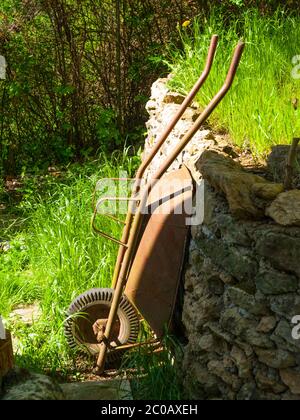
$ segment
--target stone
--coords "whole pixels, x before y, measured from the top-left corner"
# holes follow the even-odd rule
[[[277,346],[278,347],[289,351],[293,353],[299,353],[300,349],[300,340],[297,340],[293,339],[292,335],[292,331],[293,327],[292,324],[285,320],[281,320],[278,324],[276,329],[272,335],[271,340],[275,342]]]
[[[266,334],[274,330],[277,324],[276,318],[272,316],[268,316],[262,318],[257,328],[257,331],[261,333],[265,333]]]
[[[236,346],[233,346],[233,347],[231,351],[231,357],[236,365],[238,369],[238,374],[241,379],[248,379],[252,377],[252,364],[251,359],[247,357],[243,350]]]
[[[255,285],[254,280],[258,271],[258,265],[257,261],[241,249],[231,246],[229,246],[221,240],[213,236],[208,237],[201,235],[195,240],[198,246],[207,257],[209,256],[215,265],[221,267],[221,268],[240,282],[248,282],[251,286],[254,291],[255,289]]]
[[[255,382],[248,382],[250,383],[245,383],[241,388],[237,395],[237,400],[240,401],[250,401],[255,399],[256,387],[256,386]]]
[[[225,298],[226,300],[226,295],[229,301],[235,305],[247,310],[250,313],[256,315],[263,315],[268,313],[268,310],[266,301],[261,301],[257,299],[254,295],[251,295],[242,289],[237,286],[235,287],[228,287],[226,293]]]
[[[204,328],[208,329],[215,335],[219,338],[230,344],[233,343],[234,339],[232,335],[232,334],[223,331],[218,322],[209,322],[204,325]]]
[[[284,384],[288,386],[292,393],[300,396],[300,370],[286,369],[280,371],[280,375],[282,380]]]
[[[274,348],[274,345],[268,336],[264,334],[259,333],[256,331],[256,327],[248,329],[244,332],[242,337],[252,346],[255,346],[263,348],[270,349]]]
[[[198,362],[194,361],[191,363],[185,363],[183,367],[185,372],[186,372],[184,380],[185,389],[188,389],[188,398],[198,399],[202,399],[212,397],[218,397],[220,393],[218,388],[219,380],[216,375],[208,371],[207,367]]]
[[[251,247],[252,243],[251,239],[249,236],[247,229],[247,223],[235,220],[230,214],[226,214],[221,213],[221,214],[214,214],[214,220],[217,226],[221,231],[222,235],[222,239],[226,241],[229,244],[239,245],[243,247]]]
[[[221,316],[220,320],[220,324],[223,329],[236,336],[239,336],[243,334],[243,332],[250,328],[253,328],[257,326],[257,322],[243,311],[236,307],[232,307],[234,308],[229,308],[224,311]]]
[[[221,280],[219,276],[220,275],[215,274],[208,277],[207,282],[208,280],[208,288],[210,292],[218,296],[219,296],[223,295],[224,291],[224,284]]]
[[[257,355],[260,362],[272,368],[278,369],[282,369],[286,368],[293,367],[296,365],[296,361],[294,356],[290,352],[279,349],[277,350],[266,350],[257,348],[256,347],[255,352]]]
[[[199,344],[199,348],[203,351],[210,352],[214,352],[217,346],[216,339],[212,334],[204,334],[201,338],[200,336]]]
[[[270,201],[275,200],[279,194],[283,193],[284,189],[284,188],[283,184],[260,183],[259,183],[252,185],[252,193],[259,198]]]
[[[64,400],[65,396],[60,386],[52,379],[46,376],[40,374],[32,373],[24,369],[20,369],[16,368],[5,377],[2,384],[4,392],[2,398],[4,400]]]
[[[175,103],[174,104],[180,105],[184,102],[185,98],[184,96],[178,93],[174,92],[168,92],[164,98],[163,101],[165,104]]]
[[[235,390],[239,390],[242,384],[241,380],[238,377],[235,371],[235,367],[231,360],[222,359],[221,361],[217,360],[210,361],[208,364],[208,371],[219,377],[227,384]]]
[[[106,381],[101,381],[77,383],[70,383],[62,384],[61,387],[64,393],[66,400],[70,400],[74,401],[78,400],[83,401],[99,401],[106,400],[104,401],[117,400],[133,400],[131,388],[129,381],[125,380],[104,380]]]
[[[264,217],[264,211],[255,204],[254,196],[253,185],[264,184],[265,187],[258,191],[261,193],[266,187],[266,184],[270,184],[269,190],[272,188],[274,192],[273,197],[274,198],[276,188],[280,193],[283,187],[267,182],[263,177],[246,172],[241,165],[230,158],[214,151],[204,151],[196,165],[205,179],[216,189],[223,192],[227,199],[231,213],[238,219],[260,219]],[[254,189],[257,189],[257,185]]]
[[[286,293],[295,292],[299,289],[299,280],[295,276],[284,273],[271,269],[267,269],[259,272],[258,276],[256,278],[256,286],[259,291],[266,295],[278,295]]]
[[[297,274],[298,277],[300,277],[300,238],[290,236],[283,233],[279,233],[270,231],[272,232],[266,232],[259,237],[257,241],[256,248],[258,254],[269,260],[274,267],[280,270],[291,272]]]
[[[286,391],[287,387],[281,382],[279,374],[276,370],[270,368],[264,367],[260,367],[257,372],[255,376],[255,380],[257,385],[260,390],[267,392],[272,392],[276,394],[280,394]]]
[[[284,393],[282,397],[282,401],[299,401],[300,399],[300,395],[298,395],[292,394],[292,393],[288,391],[289,392]]]
[[[24,324],[31,325],[38,320],[41,315],[41,311],[38,305],[34,304],[35,305],[21,306],[20,306],[12,311],[10,315],[10,317],[13,321],[17,320],[23,322]]]
[[[272,311],[279,315],[284,317],[290,320],[295,316],[299,314],[300,314],[300,297],[299,295],[291,294],[288,294],[284,295],[280,295],[271,297],[270,302]]]
[[[300,190],[290,190],[292,191],[285,192],[279,195],[273,202],[270,207],[266,208],[266,215],[270,217],[277,223],[284,226],[300,226]]]

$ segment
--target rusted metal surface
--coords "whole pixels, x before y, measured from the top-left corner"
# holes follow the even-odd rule
[[[167,175],[157,184],[149,198],[147,205],[152,214],[144,216],[138,246],[126,285],[125,294],[146,320],[157,337],[161,337],[170,324],[175,303],[182,269],[189,232],[189,228],[185,220],[192,215],[193,181],[189,171],[184,167]],[[174,192],[173,185],[179,186]],[[160,193],[165,190],[165,194]]]
[[[123,250],[121,256],[118,260],[116,270],[117,274],[117,280],[115,284],[115,291],[105,331],[105,336],[108,342],[112,332],[118,309],[119,303],[123,293],[128,277],[131,266],[134,258],[140,231],[142,226],[143,216],[149,195],[157,183],[170,167],[177,157],[189,142],[225,96],[231,87],[239,65],[244,48],[244,43],[239,42],[235,50],[229,71],[225,82],[223,86],[217,94],[211,101],[196,121],[194,125],[183,138],[171,154],[161,166],[151,181],[150,181],[141,195],[140,205],[128,232],[123,237],[121,241],[128,244],[128,248]],[[104,369],[107,350],[107,346],[104,341],[100,346],[99,356],[97,362],[98,372],[102,373]],[[133,218],[129,211],[128,219]],[[153,306],[153,313],[157,309]]]
[[[14,360],[12,342],[11,335],[9,331],[6,331],[6,338],[4,339],[0,339],[0,379],[10,370],[14,367]]]

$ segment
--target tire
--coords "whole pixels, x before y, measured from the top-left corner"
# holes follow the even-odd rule
[[[65,335],[69,346],[74,350],[78,350],[83,353],[90,355],[95,356],[99,353],[99,345],[92,328],[94,323],[100,319],[107,320],[114,292],[113,289],[100,289],[92,289],[77,297],[71,304],[68,310],[68,316],[65,323]],[[108,351],[108,360],[112,362],[113,349],[123,345],[136,343],[138,338],[139,330],[139,319],[136,310],[129,301],[123,294],[119,307],[110,345],[112,347]],[[117,355],[121,352],[115,352]]]

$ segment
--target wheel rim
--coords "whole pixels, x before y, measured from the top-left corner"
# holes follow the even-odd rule
[[[65,335],[69,346],[73,349],[78,349],[82,352],[95,356],[99,353],[99,344],[93,331],[93,324],[100,319],[106,320],[108,316],[114,292],[112,289],[92,289],[77,297],[71,304],[68,310],[68,317],[65,324]],[[117,348],[118,346],[135,343],[138,339],[139,327],[139,320],[136,311],[127,298],[123,294],[117,314],[117,319],[114,324],[108,356],[112,354],[112,350]]]

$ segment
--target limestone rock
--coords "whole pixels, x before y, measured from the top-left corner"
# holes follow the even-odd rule
[[[60,386],[52,379],[46,376],[34,373],[31,373],[23,369],[15,369],[4,378],[3,383],[4,394],[2,398],[4,400],[64,400],[65,396]]]
[[[298,371],[291,369],[287,369],[285,370],[281,370],[280,373],[281,378],[283,382],[284,383],[288,386],[292,393],[295,394],[300,395],[300,371]]]
[[[272,201],[270,200],[275,200],[278,195],[284,192],[284,188],[283,184],[262,183],[256,183],[258,184],[253,184],[252,189],[252,193],[256,196],[262,199]]]
[[[272,368],[279,369],[283,369],[291,367],[293,367],[296,365],[296,361],[294,356],[290,353],[286,351],[282,350],[266,350],[257,348],[255,351],[257,355],[260,362]]]
[[[239,390],[242,384],[236,373],[234,363],[228,359],[224,359],[220,361],[216,360],[210,361],[208,364],[208,371],[219,377],[227,384],[235,390]]]
[[[299,353],[300,349],[300,340],[297,340],[293,339],[292,334],[292,330],[293,326],[287,321],[285,320],[281,320],[276,328],[276,329],[272,335],[271,338],[276,344],[278,348],[282,348],[282,349],[290,351],[290,352]]]
[[[263,391],[268,392],[272,392],[276,394],[279,394],[284,392],[287,390],[286,386],[282,383],[281,382],[280,377],[277,371],[273,369],[264,367],[260,367],[257,372],[255,376],[255,378],[258,388]]]
[[[266,215],[270,217],[277,223],[284,226],[300,226],[300,190],[293,190],[291,191],[285,192],[279,195],[271,205],[266,211]]]
[[[253,295],[251,295],[242,289],[238,287],[228,287],[226,292],[225,299],[228,296],[229,301],[235,305],[247,310],[250,313],[256,315],[263,315],[268,314],[268,310],[266,301],[259,300]]]
[[[164,103],[167,104],[173,103],[176,104],[180,105],[184,102],[185,98],[184,96],[179,94],[179,93],[174,92],[171,92],[167,93],[163,100]]]
[[[222,191],[226,196],[231,212],[236,218],[243,219],[259,219],[264,217],[264,212],[255,203],[254,197],[257,190],[261,194],[267,190],[269,195],[272,189],[272,198],[276,197],[276,192],[282,192],[282,186],[271,184],[267,186],[268,182],[263,177],[246,172],[241,165],[230,158],[214,151],[205,151],[201,156],[196,166],[200,171],[205,179],[216,189]],[[258,188],[256,184],[264,184],[264,187]],[[254,184],[255,186],[253,191]]]
[[[240,378],[244,379],[248,379],[252,377],[252,363],[250,358],[246,356],[246,355],[243,350],[236,346],[233,346],[231,353],[231,357],[235,363],[238,369],[238,374]]]
[[[258,275],[256,279],[256,285],[258,290],[267,295],[275,295],[293,292],[296,292],[299,287],[299,283],[298,279],[294,276],[283,273],[270,269],[261,270]]]
[[[104,401],[123,400],[132,400],[132,396],[131,389],[129,381],[105,380],[107,381],[97,382],[71,383],[62,384],[61,387],[65,395],[66,400],[78,401],[99,401],[106,400]]]
[[[268,333],[274,330],[276,326],[277,322],[275,317],[269,316],[267,317],[263,317],[260,322],[260,323],[257,328],[257,331],[263,333]]]
[[[277,314],[281,316],[286,318],[291,319],[296,315],[300,314],[300,296],[292,294],[288,294],[286,295],[281,295],[275,296],[271,298],[271,309]]]
[[[262,256],[269,260],[273,265],[275,267],[281,270],[287,271],[295,273],[300,277],[300,238],[290,236],[283,233],[267,232],[258,239],[256,246],[257,252]]]

